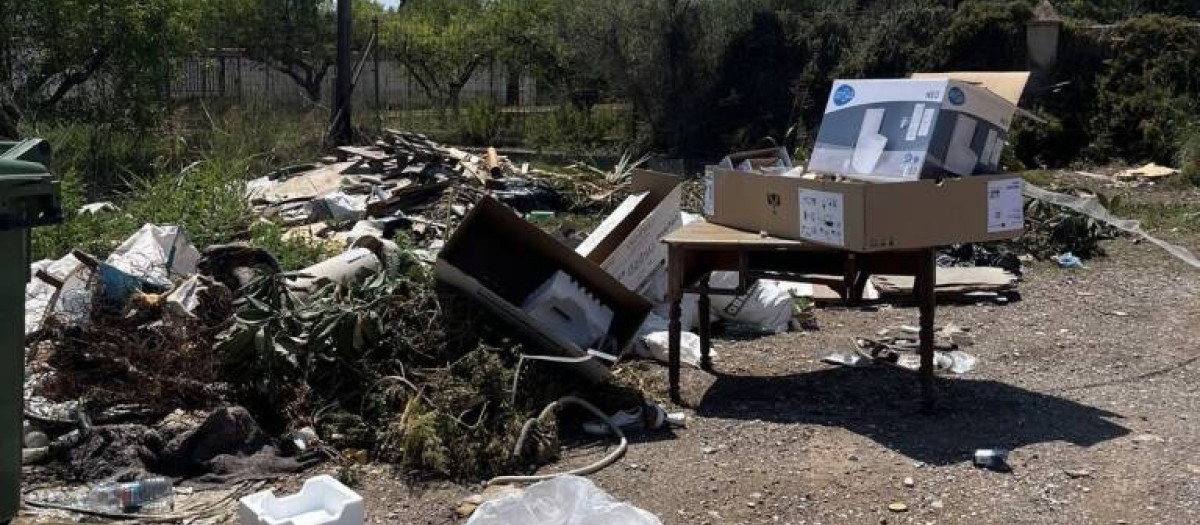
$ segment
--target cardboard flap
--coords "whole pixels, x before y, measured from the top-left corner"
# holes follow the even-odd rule
[[[947,78],[980,85],[1014,105],[1018,105],[1030,76],[1030,72],[919,72],[911,74],[910,78],[916,79]]]
[[[601,234],[592,245],[593,238],[589,237],[580,250],[588,259],[597,264],[603,264],[625,238],[670,194],[679,187],[680,180],[678,176],[646,170],[637,169],[633,172],[630,188],[631,194],[648,193],[626,216],[619,216],[615,212],[608,217],[597,227],[596,232]]]

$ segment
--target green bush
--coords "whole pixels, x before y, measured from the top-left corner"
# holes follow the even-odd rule
[[[528,145],[537,149],[559,151],[571,154],[594,153],[598,151],[616,151],[628,138],[626,131],[629,123],[628,118],[622,113],[597,108],[581,109],[571,105],[562,105],[547,113],[533,114],[526,117],[525,130],[525,139]]]
[[[247,178],[281,166],[310,160],[320,155],[324,125],[314,126],[313,114],[268,114],[228,109],[214,115],[206,111],[198,124],[164,123],[162,131],[114,131],[109,124],[83,123],[29,124],[29,132],[47,138],[53,149],[52,169],[61,177],[66,220],[61,224],[33,230],[32,245],[34,258],[57,258],[75,248],[103,257],[144,223],[183,225],[197,247],[249,238],[252,216],[245,200],[243,183]],[[122,211],[95,215],[77,214],[80,205],[100,200],[112,200]]]
[[[494,145],[505,125],[507,119],[497,104],[493,101],[485,99],[473,99],[462,106],[458,113],[458,128],[459,140],[466,145],[489,146]]]
[[[1194,185],[1200,185],[1200,121],[1192,124],[1184,134],[1179,146],[1178,162],[1184,179]]]
[[[1200,47],[1200,33],[1188,20],[1158,16],[1150,16],[1131,20],[1120,26],[1116,34],[1106,41],[1108,48],[1104,70],[1096,80],[1097,102],[1090,124],[1097,136],[1089,155],[1097,159],[1115,158],[1135,162],[1151,160],[1163,164],[1175,162],[1183,132],[1200,110]]]

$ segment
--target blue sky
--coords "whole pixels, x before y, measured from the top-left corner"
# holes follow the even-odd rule
[[[399,4],[401,0],[375,0],[377,1],[385,6],[390,7],[395,7]]]

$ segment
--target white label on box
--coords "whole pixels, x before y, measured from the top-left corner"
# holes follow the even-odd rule
[[[931,107],[925,110],[923,115],[918,133],[918,136],[923,137],[928,136],[932,127],[934,118],[937,112],[936,108]]]
[[[843,195],[838,193],[806,189],[801,188],[799,192],[801,237],[808,240],[838,246],[844,246],[844,218]]]
[[[918,130],[924,114],[925,104],[915,104],[912,115],[909,119],[907,127],[906,141],[914,141],[917,137]]]
[[[1023,228],[1024,217],[1023,212],[1023,179],[1015,178],[988,182],[988,204],[987,208],[988,218],[988,233],[993,233],[1017,230]]]

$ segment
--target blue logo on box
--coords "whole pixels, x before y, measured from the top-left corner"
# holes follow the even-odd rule
[[[962,105],[965,101],[965,94],[960,88],[956,87],[952,87],[948,92],[948,99],[952,104],[957,106]]]
[[[834,103],[838,106],[843,106],[853,100],[855,96],[855,91],[850,85],[842,85],[835,90],[834,97]]]

